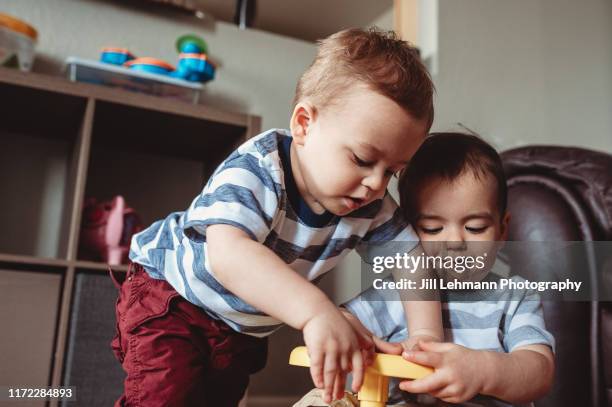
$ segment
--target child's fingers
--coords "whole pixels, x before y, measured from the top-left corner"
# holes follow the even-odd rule
[[[414,350],[417,344],[417,342],[414,338],[410,338],[400,344],[405,351],[409,351]]]
[[[316,387],[320,389],[323,388],[324,383],[323,380],[323,355],[319,352],[313,352],[310,356],[310,370],[311,376]]]
[[[373,335],[373,340],[376,348],[384,353],[391,354],[400,355],[403,350],[401,343],[395,343],[387,342]]]
[[[401,354],[403,358],[411,362],[432,367],[436,368],[440,366],[442,361],[442,355],[436,352],[414,351],[405,351]]]
[[[456,396],[458,392],[456,388],[452,385],[444,385],[437,389],[430,391],[430,394],[435,397],[441,399],[447,399]]]
[[[340,372],[336,375],[336,379],[334,385],[333,398],[337,400],[337,399],[341,399],[344,395],[345,384],[346,382],[346,377],[345,373]]]
[[[358,338],[360,346],[364,348],[373,347],[374,347],[374,342],[372,338],[372,334],[368,332],[359,332],[358,330]]]
[[[374,352],[371,350],[362,349],[361,351],[363,363],[364,363],[364,368],[372,365],[374,361]]]
[[[455,346],[454,344],[446,342],[419,341],[418,343],[420,348],[425,351],[438,352],[446,352],[452,350]]]
[[[350,361],[346,354],[342,354],[340,357],[340,367],[342,372],[345,373],[349,371],[350,371]]]
[[[352,363],[353,371],[352,389],[355,393],[359,391],[361,387],[363,382],[364,368],[364,362],[362,356],[361,351],[355,351],[352,356]]]
[[[434,397],[439,398],[438,394],[445,394],[449,387],[449,384],[447,380],[438,380],[439,386],[433,387],[436,385],[432,385],[428,393],[429,394]]]
[[[325,403],[329,403],[333,400],[331,399],[333,387],[335,381],[336,375],[338,372],[337,354],[333,352],[325,354],[325,363],[323,371],[324,381],[323,398]]]
[[[403,381],[399,384],[400,389],[411,393],[429,393],[442,387],[446,385],[446,383],[444,383],[442,378],[434,373],[423,378],[414,380],[409,380]]]

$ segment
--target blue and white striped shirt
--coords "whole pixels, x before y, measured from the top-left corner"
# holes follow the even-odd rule
[[[222,286],[215,277],[208,260],[206,237],[206,226],[214,224],[229,224],[241,229],[253,239],[268,247],[296,272],[311,281],[316,279],[337,265],[343,257],[353,249],[364,254],[368,245],[394,241],[418,242],[418,238],[412,229],[402,218],[396,204],[388,194],[382,199],[373,202],[343,217],[336,216],[328,212],[319,215],[311,211],[299,194],[292,175],[290,163],[291,136],[285,130],[271,130],[248,140],[230,155],[215,171],[200,194],[186,211],[173,213],[133,237],[129,259],[144,266],[151,277],[166,280],[182,296],[215,318],[221,319],[237,331],[256,336],[266,336],[282,325],[282,322],[254,308]]]
[[[541,303],[539,295],[534,290],[507,290],[499,289],[495,291],[472,291],[448,290],[441,292],[442,300],[442,312],[445,340],[471,349],[495,351],[507,353],[525,345],[540,344],[547,345],[554,349],[555,339],[545,328]],[[387,341],[400,342],[408,337],[405,315],[398,291],[386,290],[384,292],[371,288],[343,305],[365,325],[371,332]],[[509,404],[490,397],[478,396],[474,399],[461,405],[469,406],[511,406]],[[389,404],[400,402],[402,397],[395,381],[391,382]],[[498,281],[499,275],[491,273],[485,278]],[[514,281],[522,281],[522,277],[512,276]],[[429,400],[418,400],[426,406]],[[388,277],[387,281],[393,281],[392,277]]]

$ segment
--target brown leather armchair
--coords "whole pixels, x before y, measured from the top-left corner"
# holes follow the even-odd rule
[[[543,146],[530,146],[506,151],[502,155],[508,180],[508,203],[511,214],[509,241],[612,241],[612,155],[579,148]],[[547,327],[556,338],[556,374],[554,388],[546,397],[536,403],[537,406],[581,406],[612,407],[612,302],[599,301],[579,302],[544,301],[543,305]],[[599,292],[610,291],[612,286],[612,253],[600,253],[591,257],[588,269],[589,279]],[[543,270],[528,269],[518,273],[527,278],[534,277]],[[571,264],[573,258],[556,259],[562,264]]]

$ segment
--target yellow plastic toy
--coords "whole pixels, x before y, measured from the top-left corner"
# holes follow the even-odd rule
[[[360,407],[385,407],[388,396],[388,389],[389,377],[394,377],[408,379],[418,379],[433,373],[433,369],[407,361],[398,355],[392,355],[376,353],[373,364],[366,369],[363,384],[358,394],[358,399],[360,402]],[[289,364],[297,366],[310,367],[310,362],[306,346],[301,346],[295,348],[291,353],[289,360]]]

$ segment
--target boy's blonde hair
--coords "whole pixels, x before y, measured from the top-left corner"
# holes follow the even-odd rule
[[[338,32],[319,42],[318,52],[312,64],[301,77],[297,85],[293,106],[307,98],[320,109],[336,101],[358,81],[394,101],[415,118],[426,122],[429,130],[434,117],[433,100],[434,85],[424,65],[421,63],[417,49],[399,39],[393,31],[384,32],[374,28],[367,30],[353,28]]]

